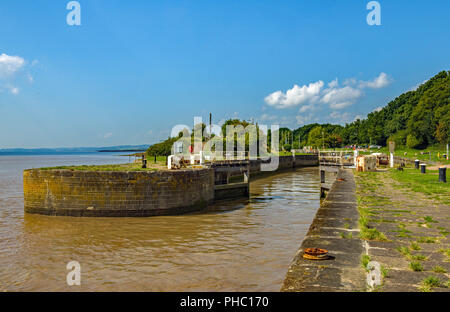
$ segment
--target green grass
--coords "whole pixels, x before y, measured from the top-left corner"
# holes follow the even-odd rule
[[[369,240],[386,241],[387,239],[387,237],[383,233],[379,231],[375,228],[362,228],[360,231],[360,238],[364,239],[365,240]]]
[[[438,227],[438,231],[439,229],[440,231],[439,233],[443,236],[445,237],[450,234],[450,231],[447,231],[447,229],[442,227]]]
[[[391,168],[390,173],[393,179],[400,183],[401,187],[417,192],[422,193],[433,198],[445,204],[450,204],[450,183],[443,183],[438,181],[438,171],[428,170],[426,174],[421,174],[418,170],[412,169],[405,169],[404,171],[392,170]],[[430,223],[436,223],[432,218],[427,216],[423,218]],[[448,170],[447,175],[449,175],[450,170]]]
[[[422,218],[424,219],[424,220],[429,223],[438,223],[438,221],[432,220],[434,219],[430,216],[426,216]]]
[[[382,265],[380,266],[382,267],[380,267],[383,278],[385,278],[389,277],[389,273],[390,269],[389,268]]]
[[[397,248],[397,252],[398,251],[409,260],[418,261],[422,261],[427,260],[427,257],[421,254],[417,254],[415,255],[411,254],[410,248],[409,248],[406,246],[401,246]]]
[[[441,284],[441,282],[437,277],[433,276],[428,276],[422,281],[422,285],[430,287],[439,287]]]
[[[447,273],[447,271],[443,268],[440,266],[436,266],[432,268],[433,272],[440,273]]]
[[[403,255],[407,257],[409,257],[411,254],[409,248],[406,246],[401,246],[397,248],[397,252],[398,251]]]
[[[367,266],[371,259],[372,258],[368,255],[362,255],[361,260],[361,265],[367,272],[368,270]]]
[[[90,165],[70,166],[66,166],[48,167],[40,168],[40,170],[61,170],[82,171],[155,171],[159,169],[153,168],[149,168],[145,169],[141,168],[141,165],[137,164],[126,164],[124,165]]]
[[[368,225],[369,221],[369,217],[374,215],[374,211],[368,208],[367,205],[378,203],[378,196],[357,196],[358,209],[359,215],[359,219],[358,221],[360,229],[360,233],[359,235],[361,239],[367,240],[371,240],[386,241],[387,237],[383,233],[379,231],[375,228],[369,228]]]
[[[420,153],[425,152],[431,152],[431,162],[439,162],[445,164],[450,164],[450,161],[445,160],[442,155],[446,153],[446,146],[431,146],[426,149],[422,150],[418,150],[405,147],[397,147],[394,153],[395,156],[412,159],[413,160],[418,159],[424,162],[430,162],[430,155],[426,154],[424,155]],[[375,150],[378,152],[389,154],[388,147],[384,147],[379,150]],[[440,158],[436,157],[439,152],[440,154]],[[403,155],[406,151],[407,155]]]
[[[419,272],[423,271],[423,267],[421,263],[417,261],[411,261],[409,265],[411,269],[412,270],[418,272]]]
[[[141,163],[132,163],[118,164],[96,165],[89,165],[67,166],[62,166],[50,167],[38,168],[41,170],[60,170],[83,171],[154,171],[161,170],[157,167],[165,167],[166,161],[166,156],[157,156],[156,164],[153,156],[147,156],[147,164],[148,168],[143,169]]]
[[[393,232],[395,232],[400,233],[396,236],[399,237],[409,237],[411,236],[406,233],[411,233],[411,231],[406,229],[406,225],[402,224],[399,224],[397,227],[397,229],[392,231]]]
[[[450,249],[446,249],[442,248],[438,250],[440,251],[439,252],[443,253],[450,261]]]
[[[421,250],[421,249],[420,245],[416,242],[411,242],[410,246],[411,250],[415,250],[416,251]]]
[[[420,291],[425,292],[431,292],[433,287],[438,287],[442,286],[445,287],[449,287],[445,284],[442,284],[440,280],[437,277],[433,276],[429,276],[422,280],[421,285],[419,288]]]
[[[418,255],[410,255],[410,257],[408,257],[412,260],[421,261],[427,260],[427,257],[421,254],[416,254]]]
[[[437,238],[431,237],[422,237],[418,238],[417,242],[420,243],[436,243],[438,242]]]

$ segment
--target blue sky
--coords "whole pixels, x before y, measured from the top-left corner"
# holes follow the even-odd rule
[[[449,24],[450,2],[445,0],[423,1],[381,1],[381,26],[369,26],[366,21],[368,1],[325,0],[307,1],[155,1],[81,0],[81,26],[69,26],[66,22],[68,0],[11,0],[0,2],[0,148],[21,147],[99,146],[154,143],[167,137],[175,124],[192,125],[194,116],[207,117],[211,111],[215,123],[231,118],[254,119],[266,124],[276,123],[293,128],[312,122],[344,123],[362,117],[442,70],[449,70]]]

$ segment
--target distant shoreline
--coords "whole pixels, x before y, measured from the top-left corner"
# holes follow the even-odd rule
[[[99,150],[96,152],[144,152],[147,150],[139,149],[126,149],[122,150]]]

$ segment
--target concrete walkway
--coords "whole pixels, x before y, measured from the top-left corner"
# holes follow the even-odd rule
[[[450,232],[450,206],[443,203],[426,194],[406,189],[403,185],[391,178],[388,172],[377,172],[371,177],[362,175],[357,177],[357,192],[361,199],[361,204],[370,209],[371,213],[369,228],[375,228],[386,236],[387,240],[383,241],[369,241],[365,243],[366,254],[370,256],[370,260],[375,261],[385,268],[383,284],[376,290],[386,292],[401,292],[424,291],[443,292],[450,291],[449,285],[450,259],[450,245],[448,239]]]
[[[327,196],[321,205],[309,230],[286,275],[281,291],[296,292],[302,291],[311,292],[324,291],[328,292],[343,291],[366,291],[366,274],[361,265],[361,257],[365,250],[362,242],[359,238],[357,205],[355,195],[355,183],[352,171],[341,169]],[[334,259],[326,260],[308,260],[303,258],[303,250],[310,247],[325,248]]]

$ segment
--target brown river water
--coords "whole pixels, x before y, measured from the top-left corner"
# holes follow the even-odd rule
[[[89,218],[53,217],[24,214],[23,205],[22,170],[26,168],[76,164],[97,164],[127,162],[122,156],[92,155],[16,156],[0,156],[0,291],[279,291],[288,267],[300,245],[320,204],[319,173],[317,168],[302,168],[251,181],[250,199],[215,204],[203,212],[184,215],[141,218]],[[67,262],[78,261],[81,267],[81,286],[68,286],[66,282]]]

